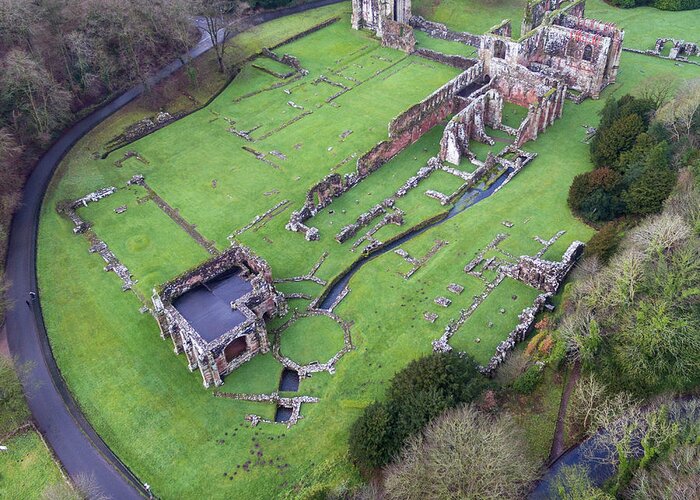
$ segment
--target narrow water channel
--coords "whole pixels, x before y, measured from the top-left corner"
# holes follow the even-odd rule
[[[504,183],[513,169],[509,167],[498,176],[498,178],[487,187],[482,183],[465,191],[456,202],[445,217],[425,226],[410,232],[388,244],[365,254],[352,265],[330,288],[318,307],[324,309],[331,307],[341,292],[355,273],[368,261],[394,249],[424,232],[445,222],[494,193],[496,189]]]

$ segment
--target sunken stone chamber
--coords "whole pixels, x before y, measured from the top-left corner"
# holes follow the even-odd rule
[[[154,307],[153,314],[159,325],[162,338],[170,337],[173,341],[175,354],[186,353],[190,371],[200,370],[205,387],[222,385],[224,377],[260,352],[269,352],[269,344],[265,321],[273,317],[287,314],[287,304],[283,296],[274,287],[270,268],[266,261],[252,253],[250,249],[234,243],[228,250],[154,289],[152,300]]]

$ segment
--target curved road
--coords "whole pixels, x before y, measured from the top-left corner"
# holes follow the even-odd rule
[[[32,368],[23,382],[30,409],[38,428],[47,440],[70,477],[74,478],[80,474],[91,474],[102,492],[119,499],[139,498],[146,494],[141,482],[116,456],[102,440],[86,419],[67,388],[53,357],[43,321],[39,297],[30,297],[30,292],[37,290],[36,261],[36,247],[39,216],[44,194],[58,164],[74,144],[97,125],[144,92],[144,85],[139,85],[129,90],[77,123],[63,134],[40,159],[24,187],[22,202],[13,219],[10,232],[6,269],[6,277],[10,285],[7,296],[14,306],[6,315],[6,326],[10,352],[21,363],[31,363]],[[280,17],[335,3],[343,0],[321,0],[307,4],[254,15],[247,18],[246,26],[257,25]],[[185,60],[199,56],[212,46],[205,34],[198,44],[182,58],[167,65],[149,80],[149,85],[153,85],[169,76],[183,65]]]

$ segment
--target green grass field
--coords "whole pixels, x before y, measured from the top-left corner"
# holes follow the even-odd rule
[[[125,125],[149,113],[137,103],[104,123],[80,142],[65,159],[46,196],[40,225],[38,265],[42,304],[54,354],[69,386],[97,431],[127,465],[163,499],[205,495],[211,498],[303,497],[319,487],[339,488],[356,484],[360,478],[346,460],[349,425],[369,402],[381,396],[390,377],[414,358],[427,354],[445,326],[485,285],[462,269],[498,232],[510,235],[499,247],[515,255],[532,254],[540,248],[534,237],[550,238],[559,230],[567,231],[544,257],[558,260],[573,239],[587,240],[594,232],[573,217],[565,204],[572,177],[591,168],[583,125],[595,125],[603,100],[566,105],[564,116],[527,148],[538,153],[538,158],[495,195],[401,246],[414,257],[421,257],[440,239],[448,242],[408,280],[401,276],[411,267],[393,251],[367,262],[350,281],[351,292],[335,311],[351,326],[354,349],[338,362],[335,374],[319,373],[301,382],[299,394],[318,396],[321,402],[302,406],[303,419],[291,429],[275,425],[247,426],[243,417],[251,412],[272,419],[274,406],[216,398],[202,387],[200,374],[188,372],[184,356],[174,356],[170,342],[161,340],[153,317],[138,312],[141,304],[134,294],[121,292],[119,278],[102,270],[102,258],[88,252],[88,241],[72,233],[70,222],[56,214],[55,204],[112,184],[120,189],[114,196],[80,210],[96,232],[139,280],[138,290],[148,297],[151,288],[207,257],[207,253],[151,201],[143,201],[141,188],[123,188],[132,174],[141,173],[153,189],[221,250],[227,246],[226,237],[281,201],[290,200],[289,208],[266,223],[243,233],[237,238],[267,260],[277,278],[305,275],[325,250],[329,256],[316,275],[330,281],[360,256],[351,250],[353,238],[340,246],[333,238],[342,226],[388,196],[439,150],[440,125],[309,221],[322,232],[319,242],[306,242],[301,235],[283,229],[291,211],[301,205],[308,188],[331,171],[350,172],[355,158],[385,138],[390,120],[457,74],[455,69],[382,47],[366,33],[350,30],[348,2],[268,23],[232,42],[253,51],[338,14],[341,21],[275,51],[295,55],[311,74],[273,89],[280,80],[249,65],[211,105],[99,161],[92,156]],[[516,281],[505,280],[453,337],[453,344],[484,362],[516,323],[516,316],[537,293]],[[336,323],[324,317],[301,319],[281,334],[281,351],[297,362],[325,361],[342,347],[342,331]],[[666,75],[672,84],[700,75],[699,68],[627,53],[623,55],[618,83],[605,91],[603,97],[638,91],[650,75]],[[407,214],[404,227],[388,225],[375,235],[384,241],[447,209],[423,194],[427,188],[449,193],[461,185],[457,178],[439,171],[396,203]],[[222,390],[228,392],[271,392],[277,389],[282,367],[269,355],[259,355],[227,378]],[[284,283],[280,290],[318,295],[323,287],[312,283]],[[148,166],[131,159],[118,169],[112,163],[133,148],[149,161]],[[321,74],[352,89],[332,101],[325,101],[340,88],[314,80]],[[490,26],[501,20],[498,13],[463,2],[464,9],[477,10]],[[466,289],[459,297],[445,290],[450,283],[459,283]],[[451,297],[453,304],[444,309],[433,302],[439,295]],[[228,129],[250,132],[257,142],[247,142]],[[515,123],[522,110],[508,106],[505,115]],[[242,149],[244,145],[264,154],[268,164]],[[433,325],[422,318],[427,310],[440,315]],[[309,301],[293,300],[290,307],[305,307]],[[125,203],[127,212],[117,215],[112,209]],[[534,445],[538,459],[545,445]],[[259,450],[251,466],[242,467]]]
[[[36,431],[28,430],[2,443],[8,450],[0,453],[0,499],[35,499],[44,498],[43,494],[47,487],[60,483],[64,481],[60,471],[47,448]]]

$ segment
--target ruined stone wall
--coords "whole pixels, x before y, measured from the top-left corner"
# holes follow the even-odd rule
[[[561,261],[557,262],[547,260],[536,257],[525,256],[521,256],[517,264],[509,266],[505,266],[501,269],[506,275],[523,282],[530,286],[546,292],[556,293],[563,282],[566,276],[582,253],[585,245],[579,241],[574,241],[568,248],[563,256]]]
[[[456,32],[451,30],[444,24],[429,21],[420,16],[412,16],[409,23],[412,27],[426,33],[431,37],[451,41],[463,43],[475,47],[479,47],[481,43],[481,37],[467,32]]]
[[[528,108],[528,115],[518,128],[515,143],[518,148],[526,142],[533,140],[562,115],[567,87],[564,83],[531,71],[520,65],[499,67],[496,77],[491,82],[492,88],[497,89],[504,97],[505,101],[514,103]]]
[[[464,109],[454,116],[445,129],[440,144],[440,160],[459,165],[462,156],[469,152],[469,143],[472,139],[485,143],[490,144],[494,141],[487,135],[484,126],[490,126],[496,129],[501,123],[502,119],[503,97],[497,90],[490,90],[472,100]]]
[[[541,97],[547,93],[552,87],[553,82],[535,73],[520,65],[511,65],[505,64],[500,61],[494,61],[492,64],[492,76],[491,87],[498,90],[504,97],[507,102],[511,102],[523,107],[527,107],[538,104]]]
[[[353,29],[360,29],[365,28],[373,30],[381,38],[388,25],[385,21],[392,21],[407,24],[412,16],[411,9],[411,0],[396,0],[392,1],[376,0],[352,0],[352,16],[351,21]]]
[[[569,0],[529,0],[525,6],[524,15],[521,26],[521,35],[524,35],[533,29],[541,25],[546,14],[559,9],[562,4]]]
[[[611,47],[612,39],[578,30],[573,30],[557,26],[550,26],[542,29],[537,38],[538,43],[535,51],[531,54],[525,54],[528,67],[536,67],[540,64],[556,71],[568,86],[577,90],[595,97],[599,96],[601,91],[610,81],[614,81],[616,74],[616,66],[610,74],[608,66],[608,58],[611,54]]]
[[[465,88],[483,76],[483,65],[478,62],[462,73],[435,91],[430,95],[392,120],[388,128],[389,138],[395,139],[411,130],[411,135],[415,137],[414,142],[426,131],[453,111],[454,97]],[[423,124],[427,121],[433,124],[427,128]]]
[[[487,33],[503,37],[511,38],[512,34],[512,25],[511,20],[505,19],[498,24],[490,28]]]
[[[256,256],[247,248],[233,243],[231,248],[194,269],[186,272],[160,287],[160,293],[154,290],[152,301],[154,306],[153,314],[158,322],[162,337],[172,336],[176,354],[184,351],[187,355],[190,371],[198,367],[201,373],[205,387],[222,384],[222,378],[260,352],[267,352],[270,348],[264,319],[287,314],[287,304],[284,296],[275,290],[269,266],[262,258]],[[196,286],[206,282],[234,268],[242,268],[245,279],[251,282],[253,290],[232,304],[232,308],[238,310],[246,319],[234,328],[210,342],[204,340],[172,304],[172,300]],[[225,357],[225,348],[232,340],[243,337],[246,339],[246,350],[229,362]]]
[[[382,45],[388,47],[403,51],[410,54],[414,51],[416,42],[415,37],[413,33],[413,29],[407,24],[392,20],[387,18],[382,21],[383,25],[382,34]]]
[[[569,3],[556,0],[542,0],[528,4],[524,23],[534,20],[533,28],[523,27],[523,36],[518,40],[512,40],[496,27],[481,37],[479,54],[485,65],[485,72],[493,77],[500,67],[524,66],[544,75],[555,76],[563,80],[567,86],[587,96],[598,97],[603,88],[616,80],[624,33],[613,24],[584,18],[585,1],[581,0]]]
[[[560,118],[563,112],[564,103],[566,96],[566,86],[560,86],[552,89],[552,91],[545,95],[536,106],[530,106],[527,117],[521,124],[516,135],[515,146],[520,147],[526,142],[537,139],[538,135],[551,125],[556,119]]]
[[[304,233],[308,241],[318,239],[318,229],[304,225],[305,221],[316,215],[318,211],[330,204],[334,198],[339,196],[354,186],[415,141],[450,114],[459,111],[457,107],[465,104],[464,99],[459,99],[457,94],[483,76],[481,63],[477,63],[441,87],[425,99],[394,119],[388,126],[390,139],[379,143],[357,160],[356,171],[342,176],[336,173],[330,174],[309,189],[303,206],[292,213],[289,223],[285,226],[288,230]]]
[[[464,70],[468,69],[478,63],[478,59],[475,59],[457,55],[450,55],[424,48],[420,48],[415,50],[414,54],[437,62]]]
[[[604,65],[602,82],[603,86],[615,82],[619,68],[624,38],[624,31],[620,30],[614,23],[608,23],[597,20],[571,14],[571,12],[560,15],[554,20],[554,24],[574,30],[582,31],[593,36],[595,43],[601,38],[605,38],[610,41],[607,52],[604,56],[605,62],[601,60],[596,64]],[[595,60],[595,49],[593,59]]]
[[[251,273],[272,285],[271,270],[265,260],[255,255],[248,248],[235,244],[216,257],[166,283],[161,287],[160,298],[164,303],[168,303],[198,285],[208,281],[225,272],[239,266],[245,272]]]

